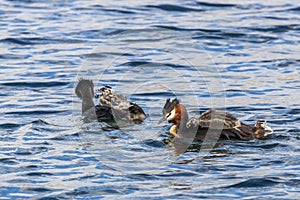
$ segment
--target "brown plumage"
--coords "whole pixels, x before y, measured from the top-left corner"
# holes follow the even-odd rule
[[[272,133],[272,129],[266,125],[266,121],[262,120],[258,120],[254,126],[248,125],[242,122],[231,114],[223,111],[217,110],[209,110],[203,113],[197,118],[193,118],[189,119],[186,109],[183,105],[179,103],[179,100],[175,99],[171,101],[168,98],[163,109],[163,117],[161,121],[165,120],[173,124],[170,130],[170,134],[177,137],[190,138],[201,141],[205,139],[214,140],[250,140],[256,138],[263,138]]]

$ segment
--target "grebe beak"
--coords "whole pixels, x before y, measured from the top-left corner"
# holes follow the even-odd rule
[[[159,120],[158,124],[160,124],[168,119],[164,116]]]

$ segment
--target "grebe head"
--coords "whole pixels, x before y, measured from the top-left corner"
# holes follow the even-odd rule
[[[159,123],[163,123],[162,122],[167,120],[169,123],[175,116],[175,112],[174,107],[179,104],[179,102],[176,98],[173,100],[171,102],[169,97],[166,101],[166,102],[163,108],[162,113],[163,117],[159,120]]]
[[[105,86],[97,90],[98,91],[102,92],[101,93],[101,94],[96,97],[99,99],[100,104],[105,106],[112,107],[111,98],[112,98],[114,94],[113,95],[113,91],[112,87],[108,86]]]
[[[170,100],[169,98],[167,99],[162,112],[163,113],[163,117],[162,118],[159,122],[160,123],[166,120],[170,123],[178,124],[178,125],[182,123],[182,122],[186,123],[188,120],[188,115],[186,110],[184,106],[180,104],[178,99],[176,98],[171,101]]]
[[[82,99],[85,98],[89,98],[94,96],[94,85],[92,81],[93,80],[88,80],[81,78],[80,78],[78,83],[75,89],[75,92],[78,97]]]
[[[105,86],[101,88],[97,91],[101,91],[103,96],[107,96],[113,93],[113,91],[112,87],[109,86]]]
[[[259,138],[261,137],[265,137],[273,133],[273,132],[272,128],[268,126],[266,120],[257,120],[256,124],[255,125],[256,130],[255,132],[255,136]]]

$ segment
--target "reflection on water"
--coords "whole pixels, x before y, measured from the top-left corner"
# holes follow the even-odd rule
[[[141,198],[149,196],[168,199],[205,198],[217,199],[266,197],[271,198],[298,199],[299,195],[299,121],[300,113],[299,94],[299,3],[295,0],[281,2],[252,0],[248,1],[188,1],[184,3],[177,1],[117,1],[21,1],[4,0],[0,3],[1,25],[0,31],[1,87],[0,159],[1,195],[4,199],[47,198],[59,199],[66,198]],[[259,119],[266,119],[276,134],[265,140],[241,142],[227,142],[219,144],[211,151],[199,150],[199,144],[193,144],[186,153],[179,152],[174,142],[168,142],[168,124],[156,125],[166,98],[178,96],[193,117],[209,108],[224,108],[248,124],[252,124]],[[74,87],[79,77],[93,79],[96,88],[109,84],[119,92],[129,97],[144,108],[149,118],[142,124],[118,129],[113,129],[100,122],[82,123],[80,100],[74,95]]]

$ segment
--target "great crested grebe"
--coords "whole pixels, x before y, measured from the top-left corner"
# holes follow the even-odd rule
[[[142,121],[146,118],[146,114],[141,107],[134,103],[129,101],[125,96],[119,94],[115,94],[110,86],[105,86],[97,91],[103,92],[99,96],[99,104],[95,105],[93,100],[95,96],[94,89],[94,85],[92,81],[84,79],[80,79],[75,89],[76,94],[82,101],[82,115],[86,118],[92,120],[97,119],[98,121],[102,121],[110,123],[111,122],[118,122],[122,121],[123,122],[134,123],[138,123]]]
[[[266,137],[268,135],[272,134],[273,130],[268,126],[265,120],[258,120],[254,126],[249,125],[245,124],[239,120],[231,114],[223,111],[215,110],[209,110],[200,115],[198,118],[193,118],[189,119],[187,111],[185,107],[181,104],[180,104],[178,99],[171,100],[167,99],[163,109],[163,117],[159,123],[165,120],[173,124],[169,131],[172,136],[187,138],[193,138],[194,140],[203,141],[205,137],[220,140],[249,140],[257,138],[257,139]],[[211,135],[206,136],[207,133]],[[213,137],[214,133],[216,138]]]

